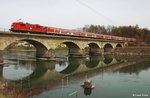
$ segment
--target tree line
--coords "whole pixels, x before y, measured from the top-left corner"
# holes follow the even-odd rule
[[[107,26],[96,25],[90,24],[92,25],[86,25],[81,29],[86,32],[90,32],[100,34],[104,34],[118,36],[124,37],[135,38],[139,39],[140,41],[142,40],[149,44],[150,44],[150,30],[146,28],[139,28],[139,27],[138,25],[132,26],[118,26],[120,27],[112,26],[110,25],[106,27]]]

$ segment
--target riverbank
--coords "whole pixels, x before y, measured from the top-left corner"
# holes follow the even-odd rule
[[[150,47],[127,47],[123,48],[117,48],[115,51],[116,54],[121,55],[146,55],[150,56]]]

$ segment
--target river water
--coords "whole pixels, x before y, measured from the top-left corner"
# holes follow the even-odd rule
[[[64,61],[58,62],[52,61],[40,60],[35,58],[35,51],[5,51],[3,54],[4,62],[4,66],[0,68],[0,92],[9,96],[13,98],[137,98],[135,97],[142,98],[150,98],[150,57],[138,56],[126,57],[128,56],[118,56],[106,55],[98,57],[76,58],[67,58],[67,51],[61,50],[56,51],[58,57],[60,56],[64,57]],[[81,85],[88,79],[92,80],[92,84],[96,87],[93,89],[84,89]]]

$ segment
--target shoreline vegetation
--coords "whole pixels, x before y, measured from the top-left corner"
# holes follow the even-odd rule
[[[115,54],[122,55],[149,55],[150,57],[150,47],[141,47],[137,46],[135,47],[128,47],[122,48],[118,48],[115,50]]]

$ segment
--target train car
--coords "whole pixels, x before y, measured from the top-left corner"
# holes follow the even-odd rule
[[[138,42],[143,42],[145,41],[141,38],[135,38],[137,39],[133,39],[136,40]]]
[[[138,41],[137,39],[133,38],[129,38],[114,36],[101,34],[97,34],[89,32],[83,32],[76,30],[72,30],[59,28],[53,27],[48,27],[42,26],[38,24],[34,24],[19,22],[13,22],[11,26],[11,27],[10,31],[17,32],[24,32],[24,33],[28,32],[32,33],[45,34],[52,34],[66,36],[73,36],[77,37],[75,36],[82,37],[94,38],[99,39],[113,40],[124,41],[122,40],[127,41],[131,41],[133,42]]]
[[[126,38],[128,42],[129,41],[130,43],[131,39],[132,38]]]
[[[80,32],[80,36],[84,37],[97,38],[97,36],[98,34],[87,32]]]
[[[104,37],[104,35],[102,34],[96,34],[96,38],[103,39]]]
[[[61,29],[60,27],[59,32],[59,34],[66,35],[71,35],[69,30],[65,29]]]
[[[123,40],[126,41],[126,37],[123,37]]]
[[[120,40],[120,37],[116,36],[115,35],[115,40]]]
[[[111,40],[111,36],[109,35],[104,35],[104,38],[110,40]]]
[[[46,29],[46,33],[50,33],[55,34],[55,28],[51,27],[45,27]]]
[[[44,27],[45,26],[42,26],[38,24],[32,24],[20,22],[16,22],[12,23],[10,31],[17,32],[24,32],[37,33],[46,33],[46,31]]]
[[[136,42],[138,40],[134,38],[131,38],[132,43],[133,42]]]
[[[86,35],[86,33],[84,32],[79,32],[80,36],[81,36],[85,37]]]
[[[52,27],[48,27],[46,30],[47,35],[48,34],[52,34],[59,35],[61,34],[61,32],[60,28]]]
[[[126,37],[122,37],[122,40],[127,41],[128,39]]]
[[[62,35],[73,35],[69,30],[65,29],[52,27],[48,27],[46,31],[48,35],[49,34]]]
[[[117,37],[119,41],[123,41],[125,39],[122,37]]]
[[[70,36],[78,36],[79,37],[80,36],[81,38],[80,33],[76,32],[70,32]]]
[[[95,34],[88,32],[83,32],[85,33],[85,37],[95,37]]]
[[[111,40],[116,40],[116,36],[111,36]]]

